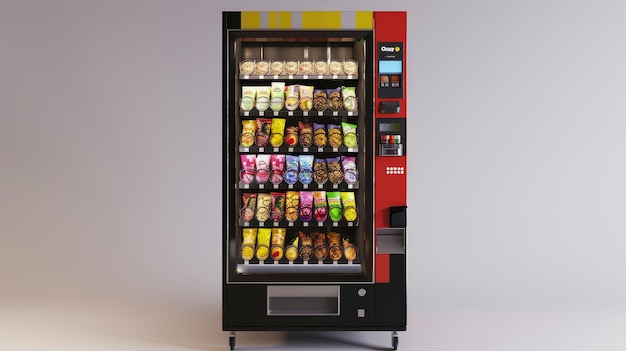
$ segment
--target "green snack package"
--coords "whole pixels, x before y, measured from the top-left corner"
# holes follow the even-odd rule
[[[251,111],[255,106],[256,94],[256,90],[257,88],[253,86],[242,86],[241,108],[245,111]]]
[[[356,92],[355,87],[347,87],[343,86],[341,89],[343,100],[343,105],[346,111],[354,111],[357,109],[357,105]]]
[[[270,108],[274,111],[279,111],[283,108],[284,104],[285,86],[285,82],[272,82],[271,87],[271,93]]]
[[[338,190],[333,192],[327,192],[326,195],[328,203],[329,209],[329,216],[331,220],[335,222],[340,221],[343,217],[343,213],[341,201],[341,194]]]
[[[349,148],[353,148],[358,146],[357,135],[356,130],[357,132],[357,126],[354,124],[349,123],[345,122],[342,122],[343,138],[343,142],[345,146]]]

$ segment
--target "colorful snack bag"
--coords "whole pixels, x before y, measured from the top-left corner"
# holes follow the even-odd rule
[[[257,228],[242,228],[242,243],[241,256],[243,260],[249,261],[254,257],[256,241],[257,233]]]
[[[327,93],[325,89],[314,89],[313,96],[313,104],[314,108],[318,111],[324,111],[328,108],[328,104]]]
[[[342,108],[343,104],[343,102],[341,96],[341,87],[333,89],[329,89],[327,90],[328,100],[328,107],[333,111],[338,111]]]
[[[274,147],[279,147],[283,144],[285,124],[286,119],[282,118],[276,118],[272,118],[271,129],[270,144]]]
[[[256,127],[255,144],[260,147],[263,147],[267,145],[270,137],[271,131],[271,124],[272,120],[269,118],[257,118],[256,121],[257,129]]]
[[[352,156],[341,156],[341,161],[344,175],[344,179],[345,183],[350,185],[355,184],[358,182],[359,175],[356,166],[356,157]]]
[[[327,136],[326,127],[324,124],[313,123],[314,137],[314,142],[315,146],[319,147],[323,147],[327,145],[328,140]]]
[[[313,213],[313,191],[300,191],[300,206],[299,217],[303,222],[307,222],[311,221]]]
[[[257,205],[257,193],[243,193],[242,198],[243,204],[241,212],[241,218],[244,222],[248,222],[254,218]]]
[[[326,234],[322,232],[314,232],[310,234],[312,240],[315,258],[320,261],[325,259],[327,257],[328,253],[326,242]]]
[[[343,239],[342,237],[343,245],[344,256],[348,261],[352,261],[356,259],[357,255],[357,251],[356,247],[349,239],[344,237]]]
[[[299,243],[299,237],[297,236],[292,239],[291,240],[289,244],[285,249],[285,259],[286,257],[289,261],[293,261],[298,258],[298,254],[299,248],[298,249]]]
[[[358,103],[357,105],[356,92],[355,87],[345,87],[345,86],[340,89],[342,89],[343,105],[346,111],[354,111],[357,109]]]
[[[340,157],[327,158],[328,178],[331,183],[336,185],[341,183],[343,179],[343,174],[341,170]]]
[[[349,123],[345,122],[342,122],[342,126],[344,142],[344,145],[349,148],[357,147],[358,146],[357,135],[356,130],[357,132],[357,126],[354,124]]]
[[[300,241],[299,256],[303,261],[307,261],[311,258],[312,254],[312,241],[310,236],[301,231],[300,230],[298,234]]]
[[[272,202],[271,195],[266,193],[258,193],[257,197],[257,201],[256,218],[259,222],[263,222],[267,221],[270,217],[271,206]]]
[[[309,147],[312,145],[313,141],[313,127],[312,123],[304,122],[300,121],[298,122],[299,136],[299,141],[301,146],[304,147]]]
[[[285,193],[279,192],[272,192],[270,194],[272,198],[271,217],[272,221],[277,222],[283,219],[285,210]]]
[[[270,159],[271,167],[270,180],[272,184],[278,184],[282,183],[284,178],[285,156],[284,154],[271,154]]]
[[[271,237],[271,245],[270,254],[272,258],[276,261],[282,259],[284,252],[284,248],[286,232],[286,228],[272,228]]]
[[[327,192],[326,194],[328,203],[329,211],[329,215],[332,221],[336,222],[340,221],[343,217],[343,213],[341,201],[341,197],[340,192],[336,191],[332,192]]]
[[[298,218],[299,214],[299,201],[300,193],[297,191],[287,191],[286,194],[285,215],[285,219],[290,222],[294,222]]]
[[[356,204],[354,192],[341,192],[340,195],[343,208],[343,217],[347,220],[345,221],[351,222],[356,220],[358,215],[357,214]]]
[[[313,172],[313,176],[316,183],[322,185],[326,183],[328,179],[327,163],[325,159],[316,158],[315,160],[314,158]]]
[[[256,87],[250,86],[242,86],[241,108],[245,111],[250,111],[254,108],[255,104],[256,94]]]
[[[258,111],[266,111],[269,107],[270,103],[271,87],[267,86],[260,86],[256,88],[256,102],[255,106]]]
[[[313,191],[314,211],[314,217],[317,222],[322,222],[326,220],[328,213],[327,208],[326,191]]]
[[[271,87],[271,93],[270,108],[274,111],[281,111],[284,105],[285,87],[285,82],[272,82]]]
[[[299,158],[299,156],[295,155],[286,155],[286,170],[284,179],[287,184],[295,184],[298,180]]]
[[[302,184],[310,184],[313,179],[313,167],[314,155],[299,155],[299,162],[300,168],[298,178]]]
[[[341,237],[340,233],[336,232],[330,232],[326,235],[328,240],[329,254],[333,261],[337,261],[341,259],[343,255],[343,250],[341,244]]]
[[[299,86],[297,85],[291,85],[286,87],[285,98],[285,106],[289,111],[293,111],[297,109],[299,105]]]
[[[310,111],[313,107],[313,86],[299,85],[299,94],[300,96],[299,101],[299,105],[300,109],[304,112]]]
[[[298,126],[295,125],[291,125],[286,127],[286,131],[285,142],[288,146],[292,147],[298,144]]]
[[[256,156],[256,174],[255,178],[258,184],[264,184],[269,180],[270,166],[270,160],[271,154],[260,154]]]
[[[256,256],[259,261],[265,261],[269,256],[269,249],[271,234],[271,228],[258,228],[257,238],[256,251]]]
[[[340,147],[343,143],[343,138],[342,134],[341,127],[340,125],[332,124],[328,124],[327,128],[328,130],[327,135],[328,133],[328,141],[330,146],[336,148]]]
[[[251,184],[254,179],[256,163],[256,155],[252,154],[241,154],[240,157],[241,163],[241,167],[240,180],[245,184]]]
[[[242,129],[240,141],[241,146],[245,147],[249,147],[254,144],[257,122],[254,120],[242,120]]]

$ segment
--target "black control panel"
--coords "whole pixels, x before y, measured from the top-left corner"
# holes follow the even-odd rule
[[[385,118],[376,120],[377,151],[377,156],[405,156],[404,148],[406,136],[406,129],[405,124],[406,120],[403,118]]]
[[[404,55],[402,42],[380,42],[378,46],[378,96],[382,98],[403,98],[403,57]]]

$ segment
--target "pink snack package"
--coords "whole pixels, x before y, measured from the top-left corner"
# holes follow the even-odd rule
[[[270,175],[270,182],[274,184],[278,184],[282,183],[284,178],[285,156],[284,154],[271,154],[270,161],[271,170]]]
[[[240,157],[241,163],[241,167],[240,180],[245,184],[251,184],[254,180],[255,176],[256,162],[256,155],[252,154],[241,154]]]

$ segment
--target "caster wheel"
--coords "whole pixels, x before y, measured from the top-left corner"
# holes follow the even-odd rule
[[[233,332],[232,331],[229,337],[229,342],[230,350],[234,350],[235,348],[235,333]]]
[[[392,337],[392,344],[393,350],[397,350],[399,340],[398,336],[396,332],[393,332]]]

